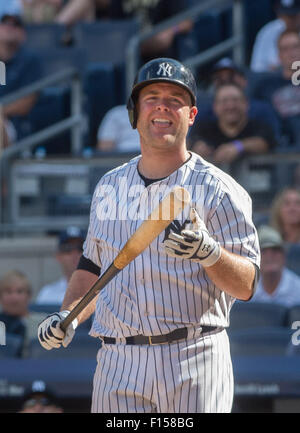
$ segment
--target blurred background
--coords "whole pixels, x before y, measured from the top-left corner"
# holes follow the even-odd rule
[[[96,183],[104,173],[139,154],[138,134],[129,125],[126,104],[137,69],[146,61],[160,56],[179,59],[193,70],[198,84],[198,116],[188,138],[188,146],[232,175],[249,193],[253,202],[253,219],[259,231],[262,253],[262,271],[258,292],[249,303],[237,302],[233,305],[229,330],[235,378],[234,412],[300,412],[300,213],[300,1],[294,0],[38,0],[0,0],[0,320],[6,325],[6,345],[0,346],[0,412],[89,412],[96,355],[101,342],[88,336],[90,322],[80,326],[70,348],[47,352],[41,348],[36,337],[37,324],[48,314],[58,310],[70,277],[76,268],[87,229],[90,203]]]

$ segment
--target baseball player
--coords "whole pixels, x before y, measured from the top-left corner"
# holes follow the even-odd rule
[[[140,137],[141,155],[110,171],[100,179],[92,199],[89,228],[80,262],[72,277],[60,311],[47,317],[38,328],[39,341],[46,350],[69,345],[77,326],[95,312],[90,335],[100,339],[102,343],[97,355],[97,366],[94,376],[92,404],[92,412],[162,412],[166,413],[231,412],[233,397],[233,375],[227,332],[230,310],[236,298],[245,301],[251,299],[256,286],[260,262],[257,234],[251,218],[251,199],[242,187],[228,175],[196,154],[188,151],[186,145],[186,136],[196,117],[196,83],[190,70],[174,59],[160,58],[146,63],[138,72],[128,104],[129,117],[133,128],[137,128]],[[155,201],[176,185],[187,187],[191,196],[191,207],[180,214],[144,251],[115,277],[63,333],[58,324],[70,311],[112,262],[118,253],[143,220],[141,209],[153,208]]]

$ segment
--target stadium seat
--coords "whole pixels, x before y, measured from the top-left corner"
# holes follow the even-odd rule
[[[267,23],[272,20],[276,18],[272,5],[272,0],[262,0],[258,2],[251,0],[246,0],[243,2],[244,6],[244,23],[245,39],[246,63],[248,63],[251,57],[252,50],[254,41],[258,31]],[[223,34],[222,36],[224,40],[232,35],[232,8],[226,8],[221,14]]]
[[[43,312],[51,314],[60,310],[60,304],[39,304],[32,302],[29,306],[29,311],[32,312]]]
[[[292,331],[288,328],[282,327],[258,327],[256,328],[244,329],[232,331],[229,336],[231,351],[231,356],[244,356],[286,355],[289,344],[291,340]]]
[[[38,101],[28,116],[30,123],[32,126],[32,132],[37,132],[58,122],[61,121],[70,115],[70,89],[65,86],[60,87],[50,87],[41,91]],[[71,146],[70,141],[70,132],[65,132],[54,138],[44,141],[43,144],[46,150],[47,154],[69,154]]]
[[[66,195],[58,192],[57,194],[52,194],[48,196],[47,201],[47,215],[52,216],[78,216],[89,215],[90,207],[92,198],[90,194],[70,195]]]
[[[175,38],[175,47],[176,57],[180,60],[184,62],[184,60],[195,55],[199,54],[209,48],[222,41],[222,36],[220,16],[219,12],[211,10],[213,11],[203,13],[197,18],[191,31],[185,34],[178,34]],[[205,79],[206,74],[209,73],[210,69],[215,61],[201,66],[200,68],[196,68],[195,73],[198,75],[200,79]]]
[[[115,69],[113,63],[104,63],[101,62],[97,63],[92,63],[87,66],[84,76],[84,80],[83,84],[86,97],[86,108],[89,124],[89,145],[92,146],[96,144],[97,138],[97,132],[101,121],[106,112],[111,108],[117,104],[117,98],[115,85],[116,81]]]
[[[63,359],[67,358],[88,359],[96,359],[97,352],[101,346],[101,340],[88,335],[88,331],[85,329],[78,329],[75,333],[75,335],[71,342],[67,348],[62,347],[57,350],[53,349],[48,351],[43,348],[39,343],[38,339],[35,339],[30,342],[29,354],[29,358],[34,359]]]
[[[293,244],[288,247],[286,258],[286,264],[287,268],[291,270],[300,276],[300,245],[298,244]]]
[[[290,327],[295,322],[299,321],[300,324],[300,305],[295,305],[291,307],[290,307],[287,314],[287,326]]]
[[[230,318],[230,323],[229,332],[243,328],[266,327],[275,327],[273,326],[284,327],[286,323],[288,308],[284,306],[276,304],[259,302],[248,302],[236,301],[231,309]]]
[[[139,26],[137,20],[133,19],[128,19],[124,20],[102,20],[90,23],[83,22],[76,24],[73,31],[75,46],[85,49],[87,56],[87,62],[109,62],[115,64],[121,63],[125,61],[127,44],[131,37],[135,35],[139,30]]]
[[[201,14],[197,19],[193,27],[193,31],[198,42],[198,53],[205,50],[222,41],[221,25],[220,14],[218,11],[211,11]]]
[[[0,359],[20,357],[23,345],[23,339],[21,336],[13,334],[6,333],[5,343],[7,344],[3,345],[0,345]]]
[[[39,51],[40,56],[43,68],[42,73],[44,77],[48,76],[55,73],[59,72],[69,67],[75,68],[79,73],[83,73],[85,69],[87,62],[86,50],[83,48],[75,47],[48,47],[46,51],[45,49]]]
[[[57,23],[38,23],[34,24],[26,24],[26,44],[28,48],[35,50],[47,50],[51,47],[60,46],[62,45],[63,34],[64,36],[66,29],[64,26]]]

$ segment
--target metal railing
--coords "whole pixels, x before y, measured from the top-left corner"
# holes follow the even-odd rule
[[[0,99],[0,114],[4,106],[31,94],[38,92],[44,89],[62,82],[70,82],[71,96],[71,112],[70,116],[46,128],[20,140],[12,146],[4,149],[0,155],[0,191],[3,192],[3,181],[5,178],[8,183],[11,160],[26,151],[33,149],[35,146],[68,130],[71,130],[71,152],[74,156],[80,154],[82,143],[82,136],[81,132],[84,124],[84,117],[82,113],[82,97],[81,80],[78,71],[73,68],[67,68],[62,71],[51,75],[6,96]],[[3,221],[3,210],[2,193],[0,193],[0,225]],[[7,185],[8,190],[6,206],[10,209],[10,184]]]
[[[127,97],[130,95],[132,84],[139,66],[139,53],[140,45],[146,40],[169,28],[177,25],[184,20],[190,19],[194,20],[203,13],[208,11],[213,8],[218,8],[220,11],[232,6],[232,36],[218,44],[192,57],[185,59],[184,63],[192,68],[198,67],[212,60],[226,52],[230,49],[233,49],[233,58],[236,63],[244,66],[245,60],[244,33],[243,17],[244,19],[244,11],[243,0],[206,0],[197,5],[186,10],[162,22],[151,29],[136,35],[130,39],[126,54],[126,91]]]
[[[194,20],[200,15],[212,9],[221,11],[232,6],[232,36],[224,41],[200,53],[193,57],[185,59],[184,63],[188,65],[192,68],[202,65],[224,53],[232,48],[234,60],[240,64],[244,64],[243,23],[243,0],[206,0],[157,25],[151,30],[137,35],[130,39],[126,55],[126,91],[128,96],[139,64],[139,48],[142,42],[160,32],[178,24],[184,20],[190,19]],[[84,120],[81,110],[81,83],[80,78],[75,69],[68,69],[31,85],[16,92],[0,100],[0,111],[2,106],[10,103],[25,96],[41,90],[62,81],[71,80],[71,116],[21,140],[13,146],[5,149],[0,157],[0,189],[2,192],[2,182],[3,176],[11,172],[10,167],[12,159],[23,152],[32,149],[34,146],[67,130],[71,130],[71,146],[73,155],[79,155],[82,142],[80,133]],[[3,220],[3,210],[0,193],[0,223],[8,223],[8,220]],[[6,202],[8,209],[11,209],[10,194],[8,193]],[[8,184],[8,190],[10,190],[11,176],[6,176]]]

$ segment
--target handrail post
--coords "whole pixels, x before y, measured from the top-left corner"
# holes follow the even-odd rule
[[[224,53],[229,49],[233,49],[235,61],[244,65],[244,45],[243,38],[244,32],[243,21],[244,15],[243,0],[203,0],[202,2],[156,25],[150,30],[132,37],[129,42],[126,55],[126,92],[129,96],[132,84],[138,68],[138,48],[143,41],[174,25],[176,25],[181,21],[187,19],[194,19],[213,8],[218,8],[225,9],[228,5],[232,7],[233,20],[232,18],[233,37],[221,42],[217,44],[218,48],[214,52],[214,46],[197,55],[184,61],[188,66],[189,62],[191,68],[198,67]]]
[[[80,117],[82,113],[81,114],[82,106],[82,95],[81,82],[77,73],[72,79],[71,84],[71,116]],[[72,126],[71,131],[71,152],[73,156],[79,155],[81,151],[82,143],[82,122],[78,122]]]
[[[3,179],[4,181],[4,165],[3,160],[1,157],[1,155],[4,149],[4,141],[1,133],[0,138],[0,224],[2,223],[3,211],[3,204],[4,204],[3,200],[4,184]],[[3,106],[4,105],[0,104],[0,119],[3,120],[3,114],[2,116],[3,110]]]
[[[244,4],[243,0],[234,0],[233,8],[232,13],[232,17],[233,35],[239,39],[240,43],[236,45],[233,50],[233,58],[234,62],[242,66],[246,65],[245,64],[245,57],[244,24]]]
[[[137,69],[138,69],[139,57],[139,36],[133,36],[130,40],[128,44],[128,46],[126,54],[126,62],[125,66],[126,74],[126,101],[129,97],[131,92],[130,90],[132,87]]]

